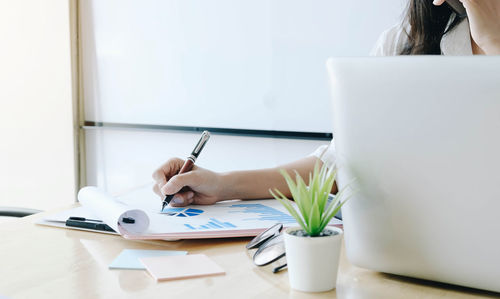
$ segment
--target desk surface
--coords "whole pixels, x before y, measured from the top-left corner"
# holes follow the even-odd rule
[[[499,298],[497,294],[431,282],[378,273],[356,267],[350,264],[342,252],[338,279],[337,289],[326,293],[309,294],[291,290],[289,286],[287,271],[272,275],[270,266],[261,268],[254,266],[244,247],[248,239],[190,240],[173,242],[157,241],[130,241],[117,236],[40,226],[32,223],[44,214],[36,215],[0,224],[0,296],[15,298],[155,298],[167,296],[171,298],[286,298],[404,298],[412,297],[425,298],[445,297],[454,298]],[[145,249],[186,250],[190,253],[204,253],[226,270],[227,275],[157,283],[143,270],[109,270],[108,265],[123,249]]]

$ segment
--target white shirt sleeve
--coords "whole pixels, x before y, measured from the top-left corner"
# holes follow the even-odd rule
[[[388,32],[386,31],[384,31],[379,37],[376,43],[370,53],[370,56],[387,56],[387,45],[386,47],[388,36],[387,38]]]
[[[323,145],[316,149],[311,155],[316,157],[320,159],[323,163],[327,165],[328,168],[335,167],[335,162],[336,156],[334,143],[333,139],[329,145]]]
[[[374,47],[370,53],[370,56],[396,56],[400,54],[403,50],[405,46],[408,39],[406,31],[402,26],[398,24],[388,29],[381,34],[377,42]]]

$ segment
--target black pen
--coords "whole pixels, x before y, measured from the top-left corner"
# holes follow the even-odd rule
[[[210,138],[210,134],[208,131],[204,131],[201,136],[199,140],[191,154],[186,160],[179,172],[178,174],[181,174],[190,171],[193,167],[196,160],[209,139]],[[169,204],[175,194],[170,194],[172,195],[166,195],[166,196],[162,203],[162,212],[165,207],[165,206]]]
[[[67,219],[69,220],[84,221],[101,222],[102,222],[102,220],[98,220],[85,218],[83,217],[72,216]]]
[[[104,231],[115,232],[111,227],[98,220],[97,221],[89,219],[83,220],[75,220],[70,218],[78,218],[82,219],[79,217],[70,217],[65,223],[66,226],[71,227],[84,228],[94,230]]]

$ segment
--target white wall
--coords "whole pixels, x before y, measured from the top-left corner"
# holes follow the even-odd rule
[[[74,202],[75,176],[71,71],[69,0],[49,0],[45,1],[29,0],[0,0],[0,206],[9,206],[30,207],[44,210]]]
[[[353,1],[331,0],[142,0],[87,0],[80,2],[81,30],[83,69],[83,84],[85,99],[85,119],[91,121],[149,124],[317,132],[331,132],[331,126],[328,82],[325,63],[329,56],[367,56],[382,31],[395,24],[400,18],[403,0],[359,0]]]
[[[328,56],[364,56],[368,54],[382,31],[399,22],[405,0],[365,0],[353,1],[331,0],[306,1],[300,0],[142,0],[89,0],[80,2],[82,75],[85,109],[85,120],[99,122],[274,130],[309,132],[331,132],[331,116],[329,91],[325,63]],[[103,129],[89,129],[85,131],[87,162],[87,184],[98,185],[113,192],[150,182],[152,171],[171,156],[187,157],[200,134]],[[201,166],[220,171],[274,166],[306,156],[318,146],[329,142],[284,139],[214,136],[198,161]]]

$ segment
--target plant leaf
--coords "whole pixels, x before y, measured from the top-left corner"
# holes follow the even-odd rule
[[[344,199],[345,191],[348,185],[339,191],[331,203],[327,206],[331,190],[336,180],[337,172],[337,168],[333,167],[329,168],[326,164],[321,165],[318,159],[311,174],[309,173],[307,184],[299,173],[295,169],[295,179],[284,169],[280,169],[280,172],[284,177],[295,203],[295,205],[282,193],[277,189],[269,190],[272,196],[277,199],[296,220],[299,225],[311,236],[315,236],[321,233],[335,215],[349,198]]]
[[[297,186],[293,180],[287,172],[283,169],[281,169],[280,172],[285,179],[286,182],[292,195],[294,198],[298,195],[297,190]]]
[[[334,200],[332,201],[326,210],[324,214],[324,216],[322,220],[322,224],[324,224],[324,222],[328,223],[335,214],[339,211],[341,203],[340,200],[341,200],[343,196],[342,193],[338,192]]]
[[[296,172],[297,188],[299,195],[300,198],[297,203],[300,207],[299,208],[301,211],[302,215],[304,218],[305,223],[309,223],[309,216],[312,204],[311,200],[309,196],[308,188],[306,184],[298,172]]]
[[[348,186],[345,186],[342,190],[338,192],[335,198],[325,212],[325,214],[321,222],[321,226],[324,228],[337,213],[341,208],[350,198],[350,195],[347,199],[342,200],[344,196],[344,193]]]
[[[327,226],[330,221],[337,213],[341,208],[348,200],[350,198],[348,198],[345,200],[329,214],[322,220],[320,227],[322,232],[326,226]]]
[[[321,219],[320,218],[321,216],[319,211],[319,207],[316,200],[311,209],[311,212],[309,218],[309,222],[308,229],[307,233],[311,236],[316,236],[322,231],[318,231],[321,223]]]
[[[307,218],[303,216],[306,215],[305,212],[303,204],[303,199],[301,194],[299,190],[300,186],[297,185],[293,180],[289,174],[283,169],[279,170],[284,177],[287,182],[287,183],[292,194],[292,196],[300,212],[304,218],[304,220],[307,220]],[[293,185],[293,190],[289,187]]]
[[[310,186],[308,191],[309,191],[312,200],[313,199],[314,200],[316,198],[315,195],[318,191],[318,186],[320,182],[321,179],[319,175],[318,176],[319,170],[319,160],[317,160],[314,167],[313,171],[313,175],[311,180],[309,182],[309,186]]]
[[[328,176],[326,175],[330,173],[326,171],[326,168],[324,164],[321,170],[321,176],[324,176],[322,183],[319,187],[319,191],[320,197],[318,197],[319,203],[318,201],[320,212],[324,213],[325,208],[328,201],[329,195],[334,182],[335,177],[331,175]]]
[[[279,196],[274,193],[270,188],[269,190],[272,196],[280,202],[287,210],[290,214],[305,231],[307,231],[306,228],[307,228],[303,220],[300,216],[287,198],[277,189],[275,189],[276,193],[280,194],[279,195]]]

